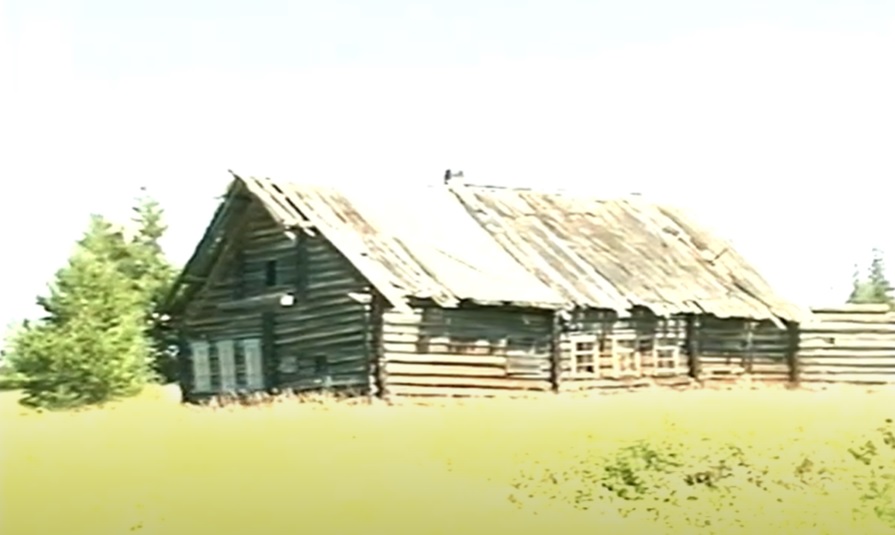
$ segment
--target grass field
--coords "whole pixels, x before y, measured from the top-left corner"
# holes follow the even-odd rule
[[[891,495],[868,488],[895,472],[895,445],[885,446],[886,436],[875,430],[895,415],[895,394],[868,394],[857,388],[825,392],[769,390],[671,392],[658,391],[574,399],[456,402],[427,406],[348,405],[344,403],[290,404],[216,411],[178,406],[175,398],[160,390],[107,408],[71,413],[33,413],[16,405],[14,393],[0,394],[2,430],[2,507],[0,533],[7,535],[95,535],[133,533],[185,534],[302,533],[565,533],[690,533],[700,524],[700,533],[892,533],[895,527],[884,520]],[[880,452],[865,465],[847,451],[872,439]]]

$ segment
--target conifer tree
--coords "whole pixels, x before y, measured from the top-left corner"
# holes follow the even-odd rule
[[[853,278],[853,290],[847,302],[858,304],[893,304],[892,292],[893,288],[887,278],[883,253],[878,249],[873,249],[871,262],[865,278],[861,278],[860,273],[856,272]]]
[[[135,394],[152,378],[143,296],[133,281],[120,267],[130,256],[128,244],[121,233],[102,217],[92,215],[88,230],[78,243],[66,266],[58,271],[47,295],[37,300],[47,314],[42,320],[24,324],[12,340],[10,360],[15,370],[23,376],[24,403],[53,409],[98,403]]]
[[[129,243],[129,254],[124,262],[123,269],[134,282],[142,298],[142,305],[149,329],[151,359],[156,372],[162,380],[171,381],[176,379],[176,367],[172,348],[176,343],[176,338],[160,313],[160,309],[175,277],[175,270],[165,255],[160,242],[167,230],[167,226],[164,221],[164,212],[160,204],[143,190],[134,207],[132,222],[135,227],[135,232]]]

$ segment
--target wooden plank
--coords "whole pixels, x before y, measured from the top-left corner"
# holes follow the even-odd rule
[[[839,367],[833,366],[811,366],[802,368],[803,375],[810,375],[814,376],[819,375],[856,375],[866,375],[889,376],[895,381],[895,367],[881,368],[843,366]]]
[[[549,390],[551,386],[549,380],[494,378],[462,377],[436,376],[399,376],[389,375],[389,385],[421,385],[444,386],[463,386],[483,388],[534,389]]]
[[[863,362],[895,362],[895,351],[872,351],[868,350],[862,351],[834,350],[821,350],[823,351],[800,352],[799,357],[800,362],[806,363],[816,361],[840,360],[844,362],[851,362],[859,365]]]
[[[889,323],[893,322],[893,316],[889,314],[841,314],[819,315],[816,314],[810,323],[822,325],[827,322],[846,323],[869,324]]]
[[[636,378],[631,377],[618,379],[606,378],[583,380],[575,380],[565,381],[561,386],[560,392],[580,392],[590,390],[608,390],[624,388],[641,388],[651,386],[653,383],[652,379],[640,377]]]
[[[271,293],[217,303],[216,307],[221,310],[226,311],[244,309],[254,309],[266,307],[279,307],[281,298],[287,295],[289,292],[281,291]]]
[[[440,364],[412,364],[389,361],[385,364],[388,375],[393,380],[399,380],[396,376],[403,375],[426,376],[424,375],[445,376],[488,377],[506,377],[506,371],[503,367],[458,365]]]
[[[526,398],[533,397],[537,398],[551,394],[546,390],[525,390],[498,388],[485,388],[417,385],[409,385],[398,384],[389,386],[390,392],[397,396],[430,398],[428,397],[445,398],[457,397],[462,398]]]
[[[804,382],[816,383],[821,382],[847,384],[895,384],[895,374],[827,374],[809,373],[803,372],[801,379]]]
[[[409,332],[403,333],[392,331],[383,331],[382,340],[391,344],[415,346],[420,339],[418,332]]]
[[[895,335],[895,323],[885,323],[875,324],[844,322],[834,322],[813,323],[809,323],[801,325],[801,332],[808,334],[834,335],[837,334],[878,334]]]
[[[818,349],[822,350],[829,349],[847,350],[851,349],[860,351],[865,349],[888,350],[895,351],[895,336],[891,337],[877,337],[865,338],[854,336],[843,337],[839,336],[829,336],[831,337],[802,338],[800,345],[800,352]]]
[[[849,303],[839,305],[810,307],[811,312],[817,314],[884,314],[890,312],[890,307],[886,304],[859,304]]]

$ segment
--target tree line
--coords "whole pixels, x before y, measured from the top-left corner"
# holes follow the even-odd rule
[[[68,408],[105,402],[134,395],[152,382],[169,382],[177,379],[177,335],[163,314],[162,307],[177,274],[159,243],[167,230],[162,206],[144,192],[134,200],[130,231],[99,215],[92,215],[88,225],[67,263],[56,272],[45,294],[36,298],[44,313],[41,318],[22,322],[9,338],[4,351],[5,380],[23,391],[22,403],[45,408]],[[874,249],[869,267],[862,273],[856,270],[848,303],[884,303],[894,306],[893,289],[886,276],[882,251]]]

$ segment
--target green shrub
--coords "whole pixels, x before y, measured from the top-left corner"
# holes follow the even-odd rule
[[[892,499],[895,488],[895,433],[890,420],[873,438],[860,447],[831,456],[820,449],[809,451],[771,452],[713,441],[642,440],[623,446],[608,454],[591,451],[571,457],[564,467],[550,467],[524,473],[517,478],[511,500],[521,506],[541,498],[559,501],[578,509],[612,508],[624,516],[648,521],[674,529],[697,528],[726,533],[752,529],[794,530],[805,529],[813,533],[839,533],[859,524],[863,530],[883,529],[881,521],[895,527]]]
[[[117,257],[126,253],[123,237],[101,218],[93,217],[90,227],[66,266],[58,271],[48,296],[38,299],[48,316],[37,322],[23,325],[12,338],[9,361],[15,371],[23,377],[24,404],[48,408],[66,408],[99,403],[136,394],[151,378],[149,344],[142,294],[134,287],[134,283],[119,267]]]

